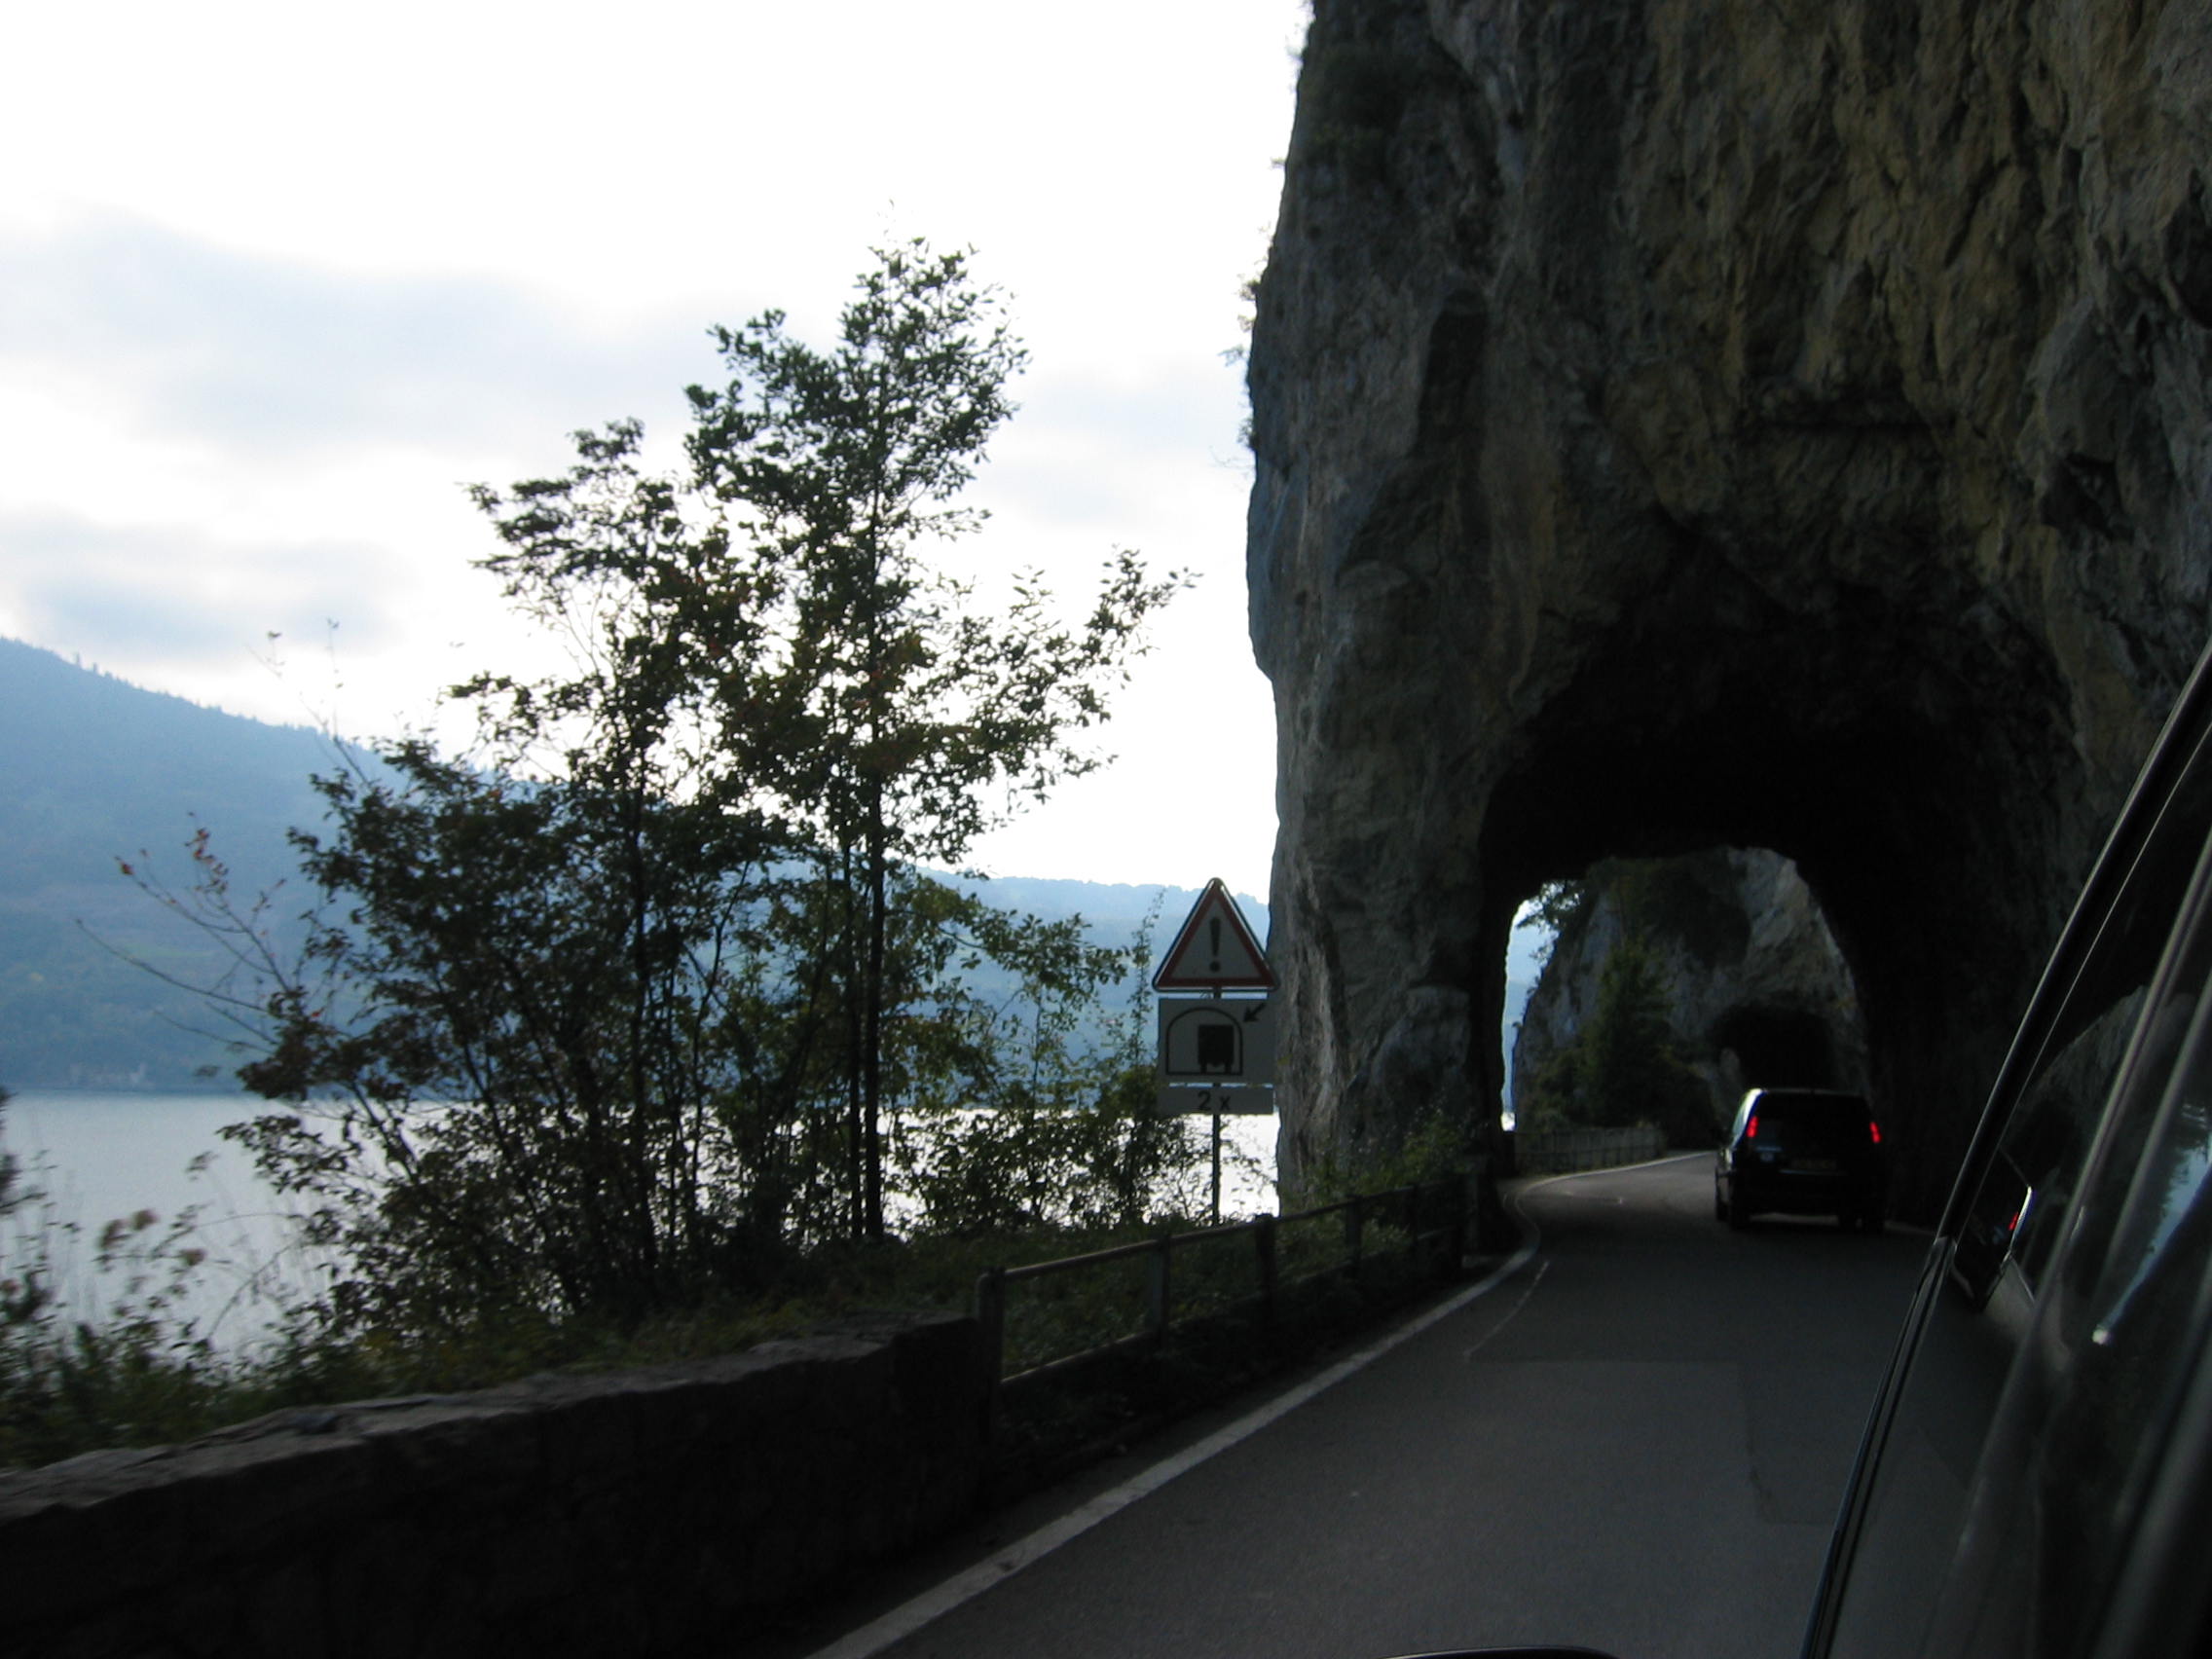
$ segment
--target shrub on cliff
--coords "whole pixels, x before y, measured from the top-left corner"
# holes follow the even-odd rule
[[[1598,996],[1592,1015],[1572,1043],[1557,1052],[1526,1088],[1529,1126],[1563,1120],[1597,1126],[1655,1125],[1677,1146],[1710,1145],[1715,1130],[1708,1088],[1677,1053],[1661,975],[1649,945],[1641,934],[1629,933],[1610,948],[1601,969]]]

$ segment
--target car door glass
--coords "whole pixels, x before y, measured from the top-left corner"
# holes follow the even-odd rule
[[[2177,1030],[2157,1033],[2182,1057],[2166,1087],[2116,1121],[2112,1156],[2100,1159],[2083,1193],[2083,1215],[2061,1269],[2067,1291],[2045,1316],[2055,1338],[2051,1361],[2062,1364],[2039,1460],[2039,1510],[2074,1517],[2063,1541],[2046,1532],[2037,1616],[2046,1630],[2079,1636],[2094,1626],[2126,1550],[2180,1387],[2203,1312],[2199,1298],[2212,1249],[2212,1209],[2204,1184],[2212,1163],[2212,1000],[2202,993],[2212,963],[2212,928],[2200,924],[2183,983],[2158,1000]]]
[[[1959,1554],[1970,1511],[1996,1502],[1990,1459],[2022,1455],[1992,1444],[1991,1426],[2053,1272],[2085,1212],[2075,1203],[2107,1104],[2121,1082],[2137,1098],[2160,1099],[2196,1010],[2187,972],[2171,976],[2150,1018],[2151,989],[2212,824],[2212,756],[2200,731],[2193,756],[2133,852],[2132,866],[2070,982],[2044,986],[2042,1007],[2055,1007],[2013,1100],[1994,1102],[2005,1126],[1935,1247],[1907,1345],[1912,1358],[1889,1412],[1879,1419],[1873,1478],[1856,1514],[1827,1652],[1850,1656],[1920,1652],[1949,1582],[1968,1565]],[[2146,1114],[2128,1114],[2135,1146],[2114,1145],[2101,1169],[2141,1150]]]
[[[1947,1653],[2070,1654],[2093,1635],[2132,1529],[2132,1517],[2178,1383],[2179,1336],[2196,1318],[2209,1214],[2198,1202],[2207,1166],[2207,1088],[2212,1085],[2212,1002],[2204,992],[2212,968],[2212,856],[2196,874],[2172,952],[2148,997],[2099,1141],[2088,1162],[2020,1357],[2007,1382],[1977,1474],[1960,1553],[1933,1628],[1932,1647]]]

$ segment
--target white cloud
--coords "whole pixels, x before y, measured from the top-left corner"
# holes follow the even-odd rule
[[[0,193],[0,628],[183,694],[274,719],[297,719],[303,691],[261,665],[269,631],[295,674],[344,678],[350,729],[422,717],[437,684],[533,650],[470,564],[489,544],[459,485],[537,475],[566,463],[569,429],[635,414],[669,452],[682,424],[682,386],[716,374],[704,328],[784,306],[796,332],[820,338],[873,241],[911,235],[977,248],[980,275],[1008,289],[1034,365],[976,496],[995,516],[974,554],[986,569],[1038,564],[1071,589],[1116,545],[1198,572],[1106,736],[1128,759],[985,851],[998,868],[1261,886],[1272,833],[1265,687],[1243,651],[1237,377],[1216,354],[1237,341],[1238,282],[1259,265],[1286,136],[1299,0],[1139,0],[1101,14],[1014,0],[847,0],[832,6],[640,0],[620,16],[559,1],[400,0],[369,14],[234,0],[182,9],[124,0],[110,7],[43,7],[14,21],[0,87],[0,148],[35,158]],[[1239,758],[1193,771],[1193,719],[1233,724]],[[313,669],[334,620],[336,668]]]
[[[619,334],[592,333],[519,285],[473,277],[383,276],[330,271],[305,262],[225,248],[151,222],[104,215],[43,234],[0,233],[0,362],[94,387],[138,427],[283,465],[309,451],[342,449],[368,441],[450,451],[501,439],[523,419],[597,419],[644,383],[665,386],[712,363],[702,322],[673,321]]]
[[[405,623],[376,574],[376,549],[358,542],[327,541],[257,546],[214,543],[191,527],[114,527],[61,515],[0,514],[0,569],[25,632],[102,641],[131,654],[158,653],[178,661],[222,652],[274,631],[319,629],[342,610],[357,643],[378,650],[404,639]]]

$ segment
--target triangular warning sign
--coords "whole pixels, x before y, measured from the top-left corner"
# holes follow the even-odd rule
[[[1262,950],[1222,880],[1214,877],[1203,890],[1151,982],[1155,989],[1216,990],[1224,988],[1272,988],[1276,982]]]

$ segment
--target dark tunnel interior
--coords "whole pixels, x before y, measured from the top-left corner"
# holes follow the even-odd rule
[[[1657,606],[1584,656],[1584,672],[1518,733],[1512,762],[1491,795],[1481,833],[1481,959],[1501,962],[1514,907],[1547,881],[1573,877],[1603,858],[1661,858],[1714,845],[1767,846],[1794,860],[1825,914],[1859,989],[1876,1106],[1894,1123],[1899,1212],[1919,1216],[1938,1206],[2077,872],[2049,872],[2065,799],[2080,796],[2054,682],[1975,650],[1933,622],[1867,604],[1829,611],[1831,625],[1810,632],[1774,607],[1747,602],[1669,616]],[[1771,1067],[1835,1077],[1833,1047],[1799,1019],[1748,1010],[1712,1036],[1755,1073]]]
[[[1744,1007],[1728,1011],[1706,1037],[1714,1051],[1734,1052],[1747,1082],[1753,1085],[1791,1085],[1810,1088],[1836,1088],[1843,1082],[1838,1073],[1835,1046],[1826,1023],[1818,1016],[1800,1010]]]

